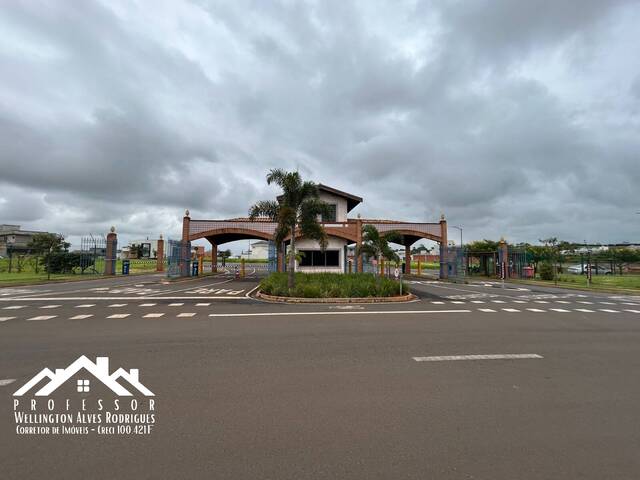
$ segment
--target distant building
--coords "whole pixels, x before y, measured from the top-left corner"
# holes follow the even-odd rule
[[[130,241],[128,245],[123,247],[121,253],[120,257],[127,259],[131,258],[132,259],[138,258],[143,259],[156,259],[158,250],[158,239],[149,240],[148,236],[146,240],[138,240]],[[136,251],[135,253],[132,248],[133,245],[142,245],[142,255],[138,256]]]
[[[34,235],[48,232],[21,230],[21,225],[16,225],[0,224],[0,256],[8,256],[9,252],[14,253],[25,253],[29,251],[28,245],[31,241]]]
[[[250,249],[246,252],[242,252],[241,257],[247,260],[267,260],[269,253],[269,241],[260,240],[254,242],[250,244]]]

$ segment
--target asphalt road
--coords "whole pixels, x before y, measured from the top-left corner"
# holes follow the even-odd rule
[[[410,284],[420,300],[402,305],[283,305],[263,303],[249,297],[258,280],[219,276],[169,285],[161,276],[151,276],[0,290],[0,478],[299,479],[636,479],[640,477],[640,297],[605,295],[486,282],[470,285],[445,284],[426,280]],[[149,434],[16,434],[13,393],[44,368],[63,370],[83,354],[95,363],[97,356],[109,356],[110,370],[139,368],[139,380],[155,394],[154,424]],[[21,407],[36,398],[39,412],[46,411],[46,399],[55,399],[57,412],[69,397],[73,413],[84,398],[89,412],[95,410],[95,397],[104,398],[108,411],[116,395],[94,380],[88,393],[75,392],[77,375],[51,397],[20,396]],[[478,355],[526,354],[531,357],[489,359]],[[138,394],[134,397],[143,404],[150,399]],[[454,361],[445,357],[475,355]]]

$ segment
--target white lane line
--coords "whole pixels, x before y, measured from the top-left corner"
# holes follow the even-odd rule
[[[624,311],[632,313],[640,313],[640,310],[629,309],[625,309]]]
[[[488,313],[492,312],[496,312],[496,310],[487,308],[479,308],[478,310],[482,312]]]
[[[535,308],[527,308],[526,310],[536,313],[543,313],[546,311],[544,310],[543,310]]]
[[[71,317],[70,316],[70,320],[80,320],[88,318],[93,317],[93,314],[80,314],[82,315],[78,315]]]
[[[174,307],[182,306],[185,304],[183,303],[171,303],[167,306]]]
[[[107,306],[109,308],[119,308],[127,306],[127,304],[112,304]]]
[[[138,306],[142,307],[151,307],[157,305],[156,303],[143,303]]]
[[[542,359],[543,357],[537,354],[486,354],[484,355],[461,355],[441,356],[411,357],[417,362],[429,362],[450,361],[473,360],[486,360],[517,359]]]
[[[422,310],[378,311],[326,311],[304,312],[271,312],[249,313],[227,313],[209,314],[209,317],[242,317],[265,316],[306,316],[329,315],[337,315],[388,314],[399,315],[422,314],[438,314],[443,313],[447,314],[452,313],[471,313],[471,310],[461,310]]]
[[[569,313],[570,311],[565,309],[555,308],[550,308],[551,311],[553,311],[561,313]]]
[[[165,314],[163,313],[150,313],[145,315],[144,314],[143,318],[158,318],[163,316]]]
[[[3,307],[3,309],[8,310],[13,310],[25,308],[28,306],[20,305],[15,305],[13,306]]]
[[[57,317],[57,315],[52,315],[48,316],[38,316],[27,319],[27,321],[40,321],[52,319]]]
[[[113,319],[121,319],[127,317],[131,315],[129,313],[125,313],[123,314],[114,314],[106,317],[106,318]]]
[[[52,309],[61,307],[61,305],[45,305],[38,308],[45,309]]]
[[[19,297],[13,298],[0,298],[0,302],[25,301],[25,300],[32,301],[90,301],[103,300],[107,301],[126,300],[216,300],[225,299],[227,300],[250,299],[250,297],[238,296],[240,297],[220,296],[168,296],[164,297],[154,296],[123,296],[105,297],[88,296],[84,297],[63,297],[31,298],[23,298]]]
[[[210,303],[196,303],[195,306],[209,306],[212,304]]]
[[[520,312],[520,310],[511,308],[502,308],[503,311],[512,313],[519,312]]]
[[[11,320],[16,318],[18,317],[0,317],[0,322],[3,322]]]
[[[576,311],[586,313],[595,313],[595,311],[593,310],[581,308],[577,308],[579,309],[574,309],[574,311]]]
[[[79,304],[81,305],[76,305],[75,308],[88,308],[93,307],[96,305],[94,304]]]
[[[607,313],[620,313],[619,311],[610,309],[598,309],[599,311]]]
[[[251,298],[250,295],[252,293],[260,287],[259,283],[258,285],[249,291],[245,294],[245,298]]]
[[[506,303],[505,301],[501,300],[491,300],[492,303]]]
[[[0,387],[9,385],[10,384],[16,381],[16,379],[0,379]]]
[[[181,313],[176,316],[180,318],[188,317],[192,317],[196,315],[196,313],[193,313],[190,312],[186,313]]]

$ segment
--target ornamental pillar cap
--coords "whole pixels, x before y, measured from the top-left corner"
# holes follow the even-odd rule
[[[188,209],[186,210],[185,211],[185,215],[183,216],[188,217],[190,216],[190,213]]]
[[[444,213],[441,213],[440,220],[442,221],[446,220]]]
[[[115,230],[115,226],[111,226],[110,231],[111,233],[115,233],[116,229]]]
[[[160,241],[161,240],[163,239],[163,235],[161,233],[159,236]]]

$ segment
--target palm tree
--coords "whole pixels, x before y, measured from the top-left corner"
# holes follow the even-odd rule
[[[377,259],[380,264],[382,257],[395,261],[396,263],[400,260],[398,256],[389,245],[389,242],[402,242],[402,236],[394,231],[387,232],[385,235],[381,235],[377,228],[375,226],[367,224],[363,226],[363,240],[358,253],[363,253],[369,256]]]
[[[296,231],[305,237],[317,240],[322,250],[326,249],[327,241],[327,236],[323,227],[318,220],[319,215],[329,215],[329,205],[319,199],[318,185],[310,181],[303,181],[298,172],[288,172],[282,169],[271,169],[266,178],[268,184],[276,183],[284,192],[274,201],[261,201],[252,206],[249,211],[249,217],[253,220],[257,217],[266,217],[278,223],[274,236],[274,240],[280,253],[282,244],[289,235],[291,252],[295,252],[295,243]],[[295,253],[288,256],[288,288],[293,289],[295,285],[295,265],[296,257]]]

